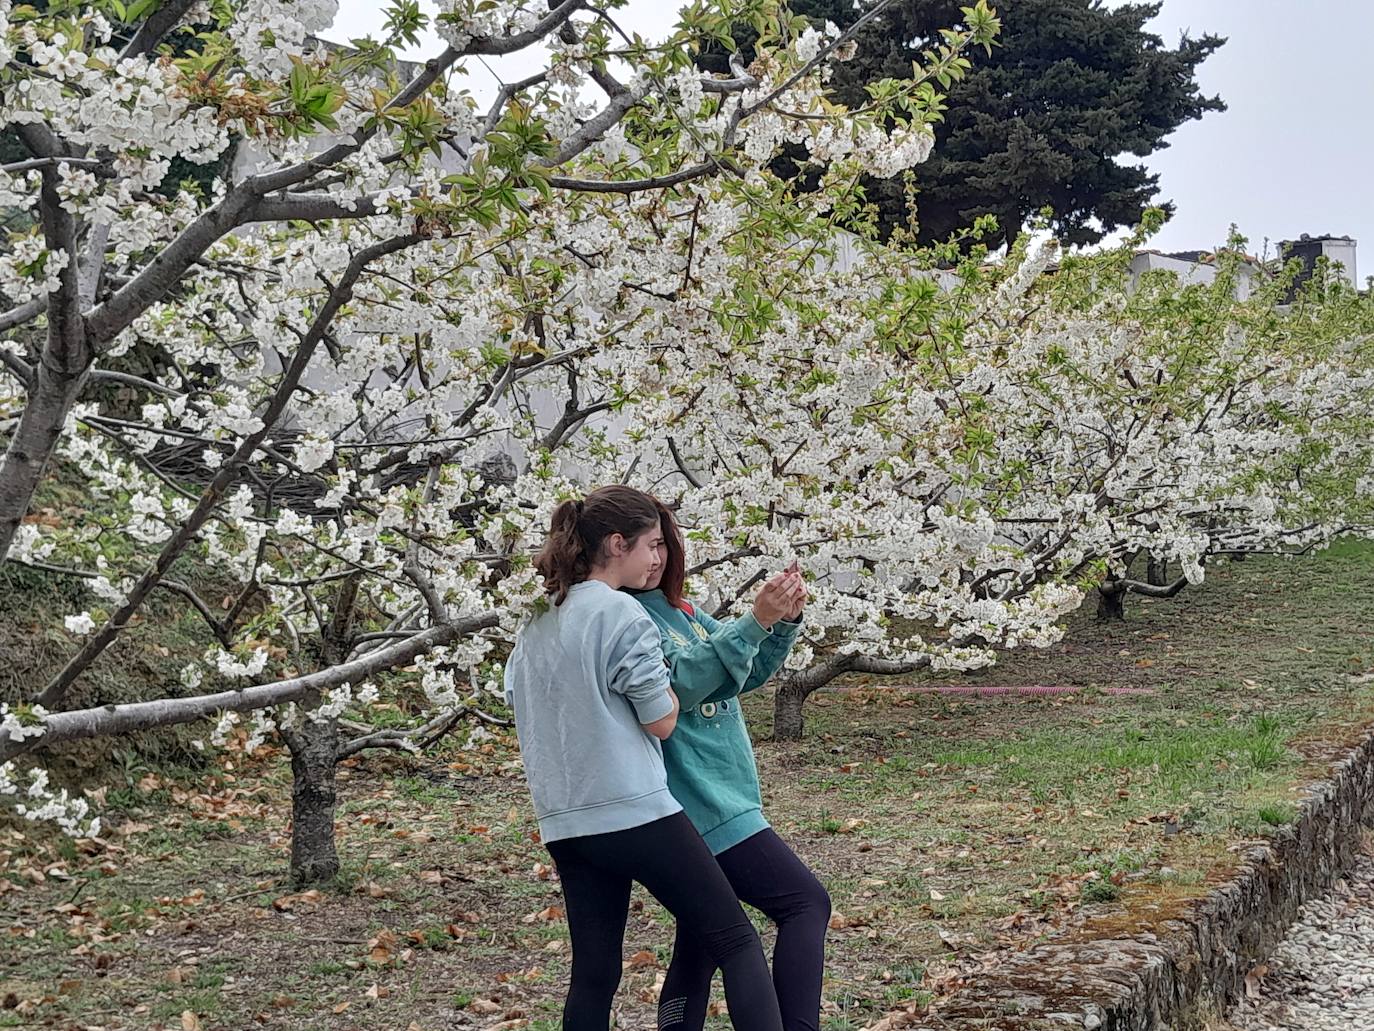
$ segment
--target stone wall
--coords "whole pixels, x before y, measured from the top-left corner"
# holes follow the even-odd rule
[[[1133,906],[1126,921],[1119,914],[1088,923],[1061,940],[1040,945],[1015,956],[939,1004],[934,1014],[893,1019],[887,1026],[930,1031],[1048,1031],[1081,1028],[1108,1031],[1184,1031],[1197,1023],[1197,1014],[1225,1010],[1243,989],[1244,976],[1281,941],[1304,901],[1325,893],[1353,862],[1363,827],[1374,822],[1374,734],[1366,734],[1357,746],[1332,766],[1328,779],[1309,785],[1295,822],[1265,843],[1246,849],[1231,879],[1213,885],[1204,898]],[[1133,921],[1138,925],[1121,935],[1121,927]]]

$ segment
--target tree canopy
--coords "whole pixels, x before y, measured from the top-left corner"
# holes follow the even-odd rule
[[[1171,206],[1158,200],[1159,176],[1130,157],[1143,158],[1168,146],[1167,137],[1183,123],[1226,108],[1220,97],[1203,95],[1197,81],[1198,67],[1226,41],[1217,35],[1185,36],[1172,48],[1145,26],[1163,6],[1157,2],[1108,7],[1099,0],[1021,0],[1002,11],[1003,31],[991,55],[978,55],[964,79],[949,85],[932,157],[912,173],[919,213],[912,212],[903,179],[864,179],[868,199],[875,204],[883,237],[915,218],[920,243],[942,240],[991,212],[1000,226],[991,243],[1014,240],[1030,216],[1051,207],[1055,236],[1069,244],[1093,244],[1115,228],[1138,224],[1147,208]],[[887,78],[908,78],[912,64],[960,14],[954,0],[897,0],[861,29],[855,59],[834,67],[833,94],[855,107],[867,101],[869,84]],[[846,29],[875,5],[869,0],[860,8],[848,0],[794,0],[793,11]],[[799,151],[790,151],[773,165],[779,174],[815,182],[816,168],[798,163]]]

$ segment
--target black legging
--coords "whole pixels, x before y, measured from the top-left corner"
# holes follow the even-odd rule
[[[773,977],[785,1031],[817,1031],[821,998],[825,935],[831,912],[830,897],[812,872],[771,829],[765,829],[715,857],[739,900],[761,911],[779,926],[773,959]],[[702,1031],[716,961],[685,924],[679,921],[673,957],[660,995],[659,1031]]]
[[[563,1031],[607,1031],[613,998],[621,978],[623,942],[632,882],[637,880],[676,917],[679,928],[689,928],[723,975],[730,1016],[736,1031],[783,1031],[779,1007],[759,938],[724,874],[688,818],[681,812],[633,829],[554,841],[546,845],[557,867],[565,899],[573,952],[571,982],[563,1014]]]

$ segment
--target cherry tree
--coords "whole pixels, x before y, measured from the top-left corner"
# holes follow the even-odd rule
[[[63,621],[78,646],[30,698],[0,712],[0,786],[30,818],[56,820],[72,833],[96,832],[86,799],[51,787],[41,766],[21,775],[15,759],[32,748],[215,717],[211,748],[247,720],[247,749],[275,733],[288,745],[294,766],[292,876],[308,881],[333,875],[334,765],[368,747],[419,749],[466,720],[491,721],[482,700],[520,615],[539,591],[528,557],[554,503],[583,480],[630,477],[663,385],[644,375],[661,353],[709,347],[719,330],[713,319],[759,259],[757,241],[785,239],[812,216],[758,171],[785,140],[896,173],[928,154],[940,83],[963,72],[968,47],[990,43],[998,23],[980,1],[914,81],[878,84],[871,104],[853,112],[826,100],[826,69],[854,35],[808,27],[768,0],[690,5],[669,40],[643,41],[610,4],[454,1],[435,23],[447,46],[408,82],[394,81],[393,50],[424,27],[413,4],[389,7],[386,37],[341,51],[312,45],[334,16],[331,3],[205,5],[169,0],[159,5],[78,4],[55,11],[0,7],[5,86],[1,116],[31,155],[3,168],[0,202],[36,218],[0,258],[5,406],[15,412],[0,473],[0,557],[86,584],[91,603]],[[157,592],[174,592],[203,618],[207,651],[172,684],[135,703],[74,709],[72,693]],[[102,520],[56,528],[26,517],[56,466],[78,474]],[[461,85],[467,61],[535,48],[548,54],[542,68],[480,105]],[[258,165],[209,187],[161,193],[173,160],[212,162],[236,139],[249,141]],[[692,65],[694,48],[745,21],[762,34],[754,64],[705,76]],[[406,723],[383,725],[370,716],[382,693],[423,694]],[[113,382],[140,398],[138,413],[111,413],[95,392]],[[213,606],[196,588],[201,574],[236,585],[227,608]],[[814,205],[851,203],[838,188]]]
[[[999,264],[976,252],[949,272],[933,267],[951,256],[874,248],[843,272],[820,236],[757,269],[716,313],[722,333],[713,353],[669,351],[660,360],[671,389],[656,422],[674,428],[665,446],[678,466],[675,489],[698,565],[696,588],[727,603],[766,570],[765,558],[797,553],[814,586],[804,639],[775,691],[775,735],[799,737],[805,697],[847,672],[899,675],[922,670],[966,670],[989,664],[1003,647],[1052,643],[1058,620],[1091,586],[1118,584],[1129,556],[1144,549],[1182,564],[1180,584],[1201,581],[1208,557],[1245,551],[1302,551],[1371,527],[1371,305],[1335,282],[1312,290],[1287,311],[1275,307],[1286,286],[1282,275],[1242,302],[1224,274],[1212,288],[1185,287],[1170,276],[1131,288],[1126,270],[1134,240],[1115,252],[1057,260],[1054,250],[1020,246]],[[737,430],[723,434],[718,413],[733,406],[745,416]]]
[[[1005,510],[1000,533],[1032,548],[1047,536],[1065,541],[1059,554],[1069,576],[1085,575],[1098,585],[1100,615],[1115,616],[1126,592],[1166,598],[1203,579],[1205,562],[1217,556],[1264,553],[1297,554],[1324,546],[1339,535],[1369,530],[1371,500],[1359,481],[1371,464],[1368,436],[1370,305],[1336,281],[1312,286],[1294,306],[1280,306],[1293,272],[1271,275],[1243,300],[1234,288],[1244,241],[1238,238],[1222,256],[1218,278],[1209,286],[1186,286],[1164,273],[1128,288],[1126,270],[1130,244],[1113,254],[1067,261],[1041,290],[1027,292],[1030,307],[1018,317],[1025,338],[1039,341],[1008,386],[997,416],[1006,438],[1023,444],[1006,458],[1035,473],[1017,484],[1014,496],[987,499],[989,505]],[[1168,583],[1136,581],[1127,575],[1131,559],[1141,553],[1180,565],[1180,575]]]

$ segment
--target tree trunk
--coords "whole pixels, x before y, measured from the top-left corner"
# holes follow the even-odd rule
[[[74,373],[54,372],[40,361],[25,405],[0,467],[0,560],[7,554],[62,433],[66,417],[80,394],[86,375],[84,366]]]
[[[1098,587],[1098,596],[1097,617],[1101,620],[1124,620],[1124,599],[1126,591],[1116,585],[1116,581],[1107,581]]]
[[[334,834],[336,799],[335,773],[339,740],[337,721],[331,718],[318,723],[306,719],[301,727],[284,736],[291,751],[293,772],[291,878],[296,885],[328,880],[338,873],[339,863]]]
[[[798,675],[794,673],[782,673],[777,679],[775,693],[774,726],[773,740],[778,741],[795,741],[801,739],[804,726],[803,705],[810,692],[802,684]]]
[[[1169,582],[1168,573],[1168,559],[1157,559],[1150,555],[1147,565],[1147,582],[1153,586],[1167,586]]]

